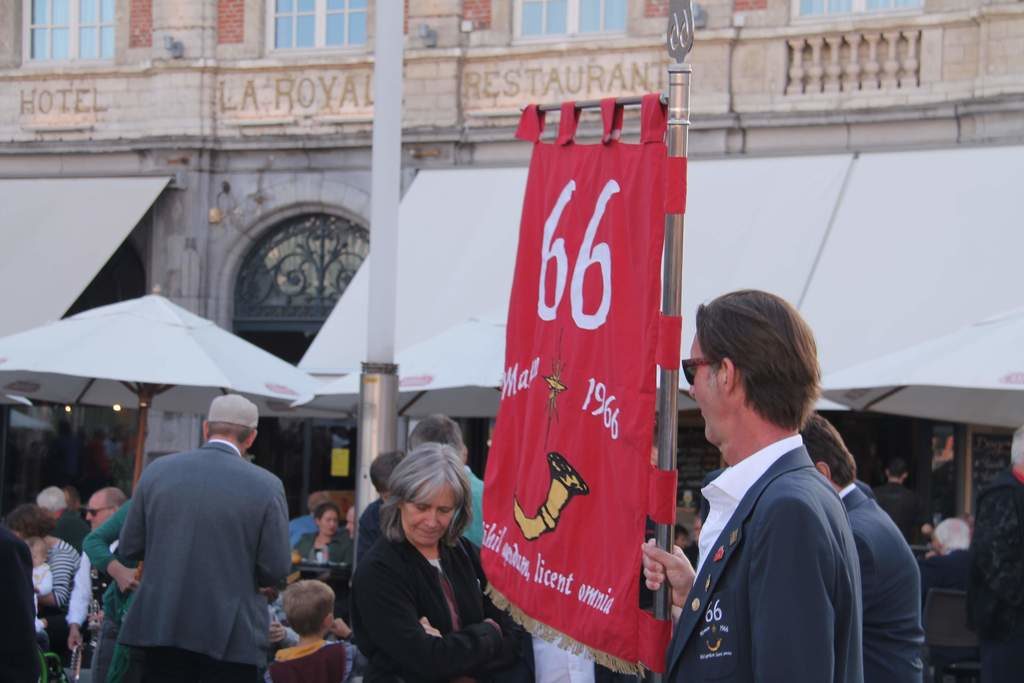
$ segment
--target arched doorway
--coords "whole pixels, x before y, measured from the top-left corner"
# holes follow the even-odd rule
[[[366,228],[342,217],[320,213],[306,213],[289,218],[274,226],[246,255],[237,278],[234,301],[234,332],[292,364],[298,362],[366,257],[369,247],[369,233]]]
[[[273,226],[247,253],[239,270],[235,286],[233,327],[235,333],[267,351],[291,363],[299,361],[366,257],[369,247],[369,230],[341,216],[318,213],[304,213],[286,219]],[[268,418],[260,421],[258,438],[252,450],[256,463],[278,475],[283,480],[292,516],[303,514],[307,493],[312,490],[348,491],[354,489],[355,423],[350,419],[322,419]]]

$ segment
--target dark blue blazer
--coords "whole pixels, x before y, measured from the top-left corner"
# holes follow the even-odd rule
[[[369,504],[359,518],[357,528],[357,539],[356,558],[357,562],[368,554],[369,550],[381,535],[380,526],[380,511],[382,504],[382,498],[377,498]]]
[[[38,649],[36,645],[34,620],[36,611],[33,602],[32,563],[28,546],[4,526],[0,526],[0,616],[0,681],[37,681],[40,673]]]
[[[833,489],[815,469],[804,447],[783,454],[747,492],[702,566],[677,622],[666,661],[667,681],[685,683],[714,680],[742,682],[783,681],[790,683],[862,683],[860,578],[855,544],[844,507]]]
[[[921,579],[921,602],[923,606],[930,588],[939,588],[966,591],[970,573],[970,554],[968,550],[954,550],[945,555],[938,555],[918,560]]]
[[[862,585],[864,676],[865,683],[921,683],[923,675],[922,648],[924,639],[921,619],[920,574],[916,560],[898,528],[886,512],[856,487],[842,499],[847,509],[858,553]]]
[[[855,479],[854,483],[859,490],[865,494],[868,498],[872,500],[877,500],[874,492],[869,485],[859,479]]]

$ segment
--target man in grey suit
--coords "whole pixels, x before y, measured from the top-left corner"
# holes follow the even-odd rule
[[[138,593],[124,620],[119,641],[140,651],[143,682],[254,682],[258,665],[265,664],[269,623],[266,599],[257,591],[283,581],[290,569],[287,509],[283,486],[277,477],[241,457],[256,439],[257,407],[239,395],[226,395],[214,399],[204,426],[205,445],[194,451],[165,456],[149,465],[142,474],[120,537],[119,556],[145,561]]]
[[[667,656],[666,682],[721,680],[737,682],[782,681],[801,683],[862,683],[861,598],[856,548],[844,507],[832,487],[816,472],[798,433],[817,400],[820,374],[815,343],[809,327],[791,305],[773,294],[747,290],[724,295],[698,309],[692,356],[681,364],[705,423],[705,437],[720,450],[728,467],[701,490],[711,509],[701,531],[696,572],[679,547],[669,554],[648,542],[642,549],[647,586],[654,590],[668,580],[674,605],[681,608]]]

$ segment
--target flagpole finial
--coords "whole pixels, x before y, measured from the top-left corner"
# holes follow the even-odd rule
[[[669,6],[666,39],[666,45],[670,57],[678,63],[682,63],[692,49],[694,34],[694,21],[692,0],[671,0]]]

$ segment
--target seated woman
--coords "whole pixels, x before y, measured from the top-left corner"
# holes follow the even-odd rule
[[[51,649],[62,654],[66,651],[66,645],[69,631],[66,619],[68,604],[70,598],[73,578],[78,569],[80,555],[69,543],[52,536],[56,521],[36,504],[27,503],[18,506],[8,514],[6,521],[10,531],[23,540],[32,537],[42,538],[46,547],[46,561],[52,574],[52,592],[38,598],[39,614],[48,635]]]
[[[388,497],[381,509],[381,536],[357,566],[352,588],[352,624],[357,646],[369,661],[364,683],[384,681],[448,681],[459,678],[487,680],[492,672],[515,663],[517,642],[514,623],[482,593],[486,583],[475,548],[460,537],[470,520],[471,496],[462,461],[451,447],[429,442],[413,450],[394,470],[388,484]]]
[[[340,518],[340,509],[332,502],[325,502],[317,506],[314,511],[314,517],[318,532],[303,535],[296,544],[294,550],[301,560],[323,563],[327,562],[352,564],[354,545],[347,533],[338,533]]]

